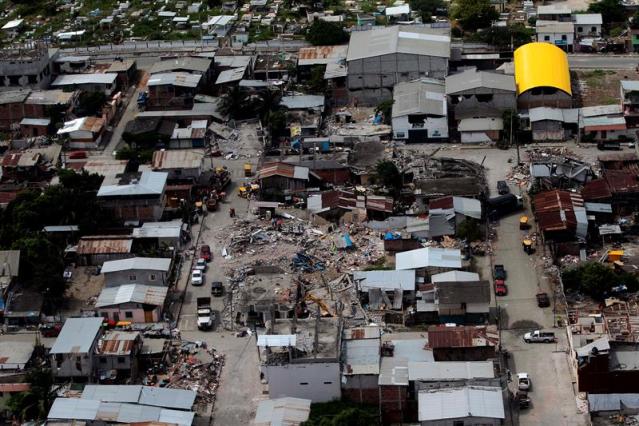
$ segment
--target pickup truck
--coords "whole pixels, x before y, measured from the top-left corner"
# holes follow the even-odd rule
[[[495,266],[494,264],[494,279],[497,280],[505,280],[507,275],[504,266],[500,264],[496,264]]]
[[[495,294],[498,296],[506,296],[508,293],[508,289],[506,285],[504,280],[495,280]]]
[[[199,330],[210,330],[212,327],[214,322],[215,316],[211,308],[211,297],[197,297],[197,325]]]
[[[534,330],[534,331],[526,333],[523,338],[524,342],[529,343],[552,343],[556,341],[555,332],[546,332],[539,330]]]

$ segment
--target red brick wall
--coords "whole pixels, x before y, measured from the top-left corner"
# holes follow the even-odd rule
[[[22,103],[12,103],[8,104],[4,104],[0,105],[0,130],[9,130],[12,123],[19,123],[24,117],[24,111]]]

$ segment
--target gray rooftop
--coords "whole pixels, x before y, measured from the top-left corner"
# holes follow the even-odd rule
[[[358,340],[349,340],[345,342],[345,360],[344,375],[365,375],[367,374],[374,375],[379,374],[380,360],[380,339],[360,339]]]
[[[164,222],[145,222],[141,227],[132,229],[132,238],[180,238],[182,226],[182,221],[178,219]]]
[[[183,70],[191,72],[193,71],[201,73],[206,73],[211,67],[213,59],[200,57],[181,57],[179,58],[163,60],[155,62],[150,71],[151,74],[171,72],[172,71],[183,71]]]
[[[450,282],[474,282],[480,280],[479,274],[473,272],[459,271],[450,271],[442,273],[431,275],[431,283]]]
[[[15,341],[11,340],[11,336],[5,336],[7,339],[0,340],[0,370],[23,369],[24,367],[30,360],[34,350],[35,343],[26,341]]]
[[[185,72],[169,72],[165,73],[157,73],[151,75],[148,81],[148,86],[152,86],[171,85],[180,87],[195,88],[198,86],[202,78],[202,74],[192,74]]]
[[[260,401],[258,405],[257,410],[253,424],[255,426],[277,426],[298,425],[308,420],[311,408],[311,400],[287,397],[272,399]]]
[[[396,270],[425,268],[430,267],[442,267],[454,269],[461,268],[461,253],[459,249],[433,248],[429,247],[398,253],[396,256]]]
[[[597,13],[598,14],[577,14],[573,15],[576,25],[602,25],[603,23],[602,15]]]
[[[196,392],[191,390],[174,389],[137,385],[86,385],[82,394],[82,399],[93,400],[98,400],[104,402],[114,402],[131,403],[166,408],[186,410],[190,410],[195,402]]]
[[[103,288],[95,304],[96,308],[111,306],[127,303],[136,303],[157,306],[163,306],[169,288],[162,286],[150,286],[139,284],[126,284],[121,286]]]
[[[237,82],[243,79],[247,67],[236,67],[238,68],[233,68],[222,71],[218,76],[215,83],[216,85],[229,83],[233,82]]]
[[[323,109],[325,104],[325,97],[318,95],[302,95],[298,96],[285,96],[281,98],[280,104],[284,107],[290,109]]]
[[[639,81],[637,80],[621,80],[620,82],[622,90],[625,92],[630,92],[639,91]]]
[[[503,119],[498,117],[487,117],[483,118],[466,118],[459,121],[458,126],[458,130],[461,132],[470,132],[493,131],[498,131],[503,130],[504,126],[503,123]]]
[[[437,299],[440,304],[451,304],[455,305],[460,304],[482,304],[489,305],[491,298],[491,289],[489,281],[476,281],[472,282],[440,282],[436,284],[436,289]],[[488,306],[485,306],[485,311],[488,312]],[[470,305],[467,309],[470,311]]]
[[[545,120],[565,122],[566,123],[578,123],[578,109],[565,109],[546,107],[538,107],[529,109],[529,118],[531,123]]]
[[[580,108],[580,115],[583,117],[604,116],[609,115],[618,115],[622,113],[622,108],[620,104],[613,104],[609,105],[601,105],[585,107]]]
[[[415,290],[415,270],[409,270],[397,271],[393,270],[383,271],[354,271],[353,275],[353,279],[360,282],[361,290],[366,291],[372,288],[389,289],[401,289],[405,291],[411,291]]]
[[[603,411],[612,411],[616,412],[625,409],[630,409],[634,410],[639,409],[639,393],[619,394],[612,393],[610,394],[598,394],[588,393],[588,400],[589,410],[591,413]]]
[[[441,362],[408,362],[408,376],[410,381],[423,381],[428,382],[466,380],[484,378],[495,378],[494,366],[492,361],[458,362],[439,361]]]
[[[20,258],[20,250],[0,250],[0,277],[17,277],[19,272]]]
[[[45,90],[35,91],[31,92],[25,102],[27,104],[52,105],[65,105],[69,103],[71,99],[75,96],[75,92],[66,92],[60,89],[53,90]]]
[[[100,197],[137,196],[142,195],[161,195],[164,190],[169,173],[163,172],[144,171],[141,175],[139,181],[121,185],[102,185],[99,190],[97,196]]]
[[[468,70],[463,72],[451,75],[446,78],[446,95],[459,94],[466,92],[479,93],[486,93],[492,91],[503,91],[515,93],[516,91],[514,76],[510,75],[493,72],[472,70]]]
[[[103,322],[103,318],[70,318],[66,320],[59,335],[50,351],[50,354],[88,353],[100,330]]]
[[[101,271],[103,273],[107,273],[130,270],[151,270],[168,272],[171,262],[171,258],[158,258],[137,257],[133,258],[109,261],[104,262]]]
[[[535,26],[536,30],[536,33],[557,33],[574,34],[574,25],[572,22],[550,21],[537,21]]]
[[[12,90],[10,91],[0,91],[0,104],[22,103],[26,100],[30,93],[30,90]]]
[[[51,86],[70,86],[86,84],[105,84],[109,85],[114,84],[117,77],[117,73],[88,73],[84,74],[66,74],[58,76]]]
[[[416,81],[400,83],[394,86],[393,95],[392,117],[397,117],[412,114],[424,114],[442,116],[446,116],[447,112],[445,92],[445,88],[443,82],[439,80],[429,79],[424,79]]]
[[[425,27],[391,26],[364,31],[354,31],[351,35],[347,57],[347,61],[393,54],[398,53],[448,58],[450,57],[450,36],[442,31]]]
[[[505,419],[504,406],[501,389],[497,387],[472,386],[460,388],[447,388],[435,390],[420,391],[418,395],[418,421],[440,421],[448,419],[466,418],[470,417]]]

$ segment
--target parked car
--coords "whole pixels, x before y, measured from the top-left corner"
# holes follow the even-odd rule
[[[223,283],[218,281],[214,281],[211,285],[211,294],[214,296],[218,297],[223,295],[223,291],[224,287],[223,288]]]
[[[507,182],[502,180],[497,182],[497,186],[498,194],[501,195],[509,194],[510,192]]]
[[[494,279],[497,280],[505,280],[507,275],[507,273],[503,265],[499,264],[495,264],[497,265],[494,265]]]
[[[531,380],[528,374],[529,373],[519,373],[517,374],[518,382],[518,389],[521,391],[529,391],[531,387]]]
[[[517,391],[515,398],[518,403],[520,409],[522,409],[529,408],[531,404],[531,400],[528,395],[526,391]]]
[[[193,286],[200,286],[204,284],[204,275],[202,271],[197,269],[194,269],[191,274],[191,281]]]
[[[210,247],[207,245],[202,245],[200,249],[200,258],[206,259],[205,260],[206,262],[210,262],[212,259],[212,255]]]
[[[58,323],[48,323],[44,324],[40,324],[39,328],[41,333],[42,337],[56,337],[59,335],[62,328],[62,324]]]
[[[523,340],[527,343],[552,343],[556,341],[555,332],[546,332],[539,330],[535,330],[525,334]]]
[[[196,262],[194,268],[201,271],[205,272],[207,269],[207,261],[203,258],[199,258]]]
[[[549,307],[550,305],[550,300],[548,294],[544,292],[540,292],[536,296],[538,307],[542,308]]]
[[[508,290],[504,280],[495,280],[495,294],[498,296],[505,296],[508,294]]]

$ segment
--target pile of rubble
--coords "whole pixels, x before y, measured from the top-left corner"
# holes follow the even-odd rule
[[[210,403],[214,403],[225,358],[223,354],[218,354],[213,348],[207,349],[199,344],[191,343],[184,343],[180,349],[177,359],[168,370],[166,388],[188,389],[197,392],[198,402]],[[205,354],[198,353],[200,348],[205,349]],[[202,361],[205,356],[211,360]]]

